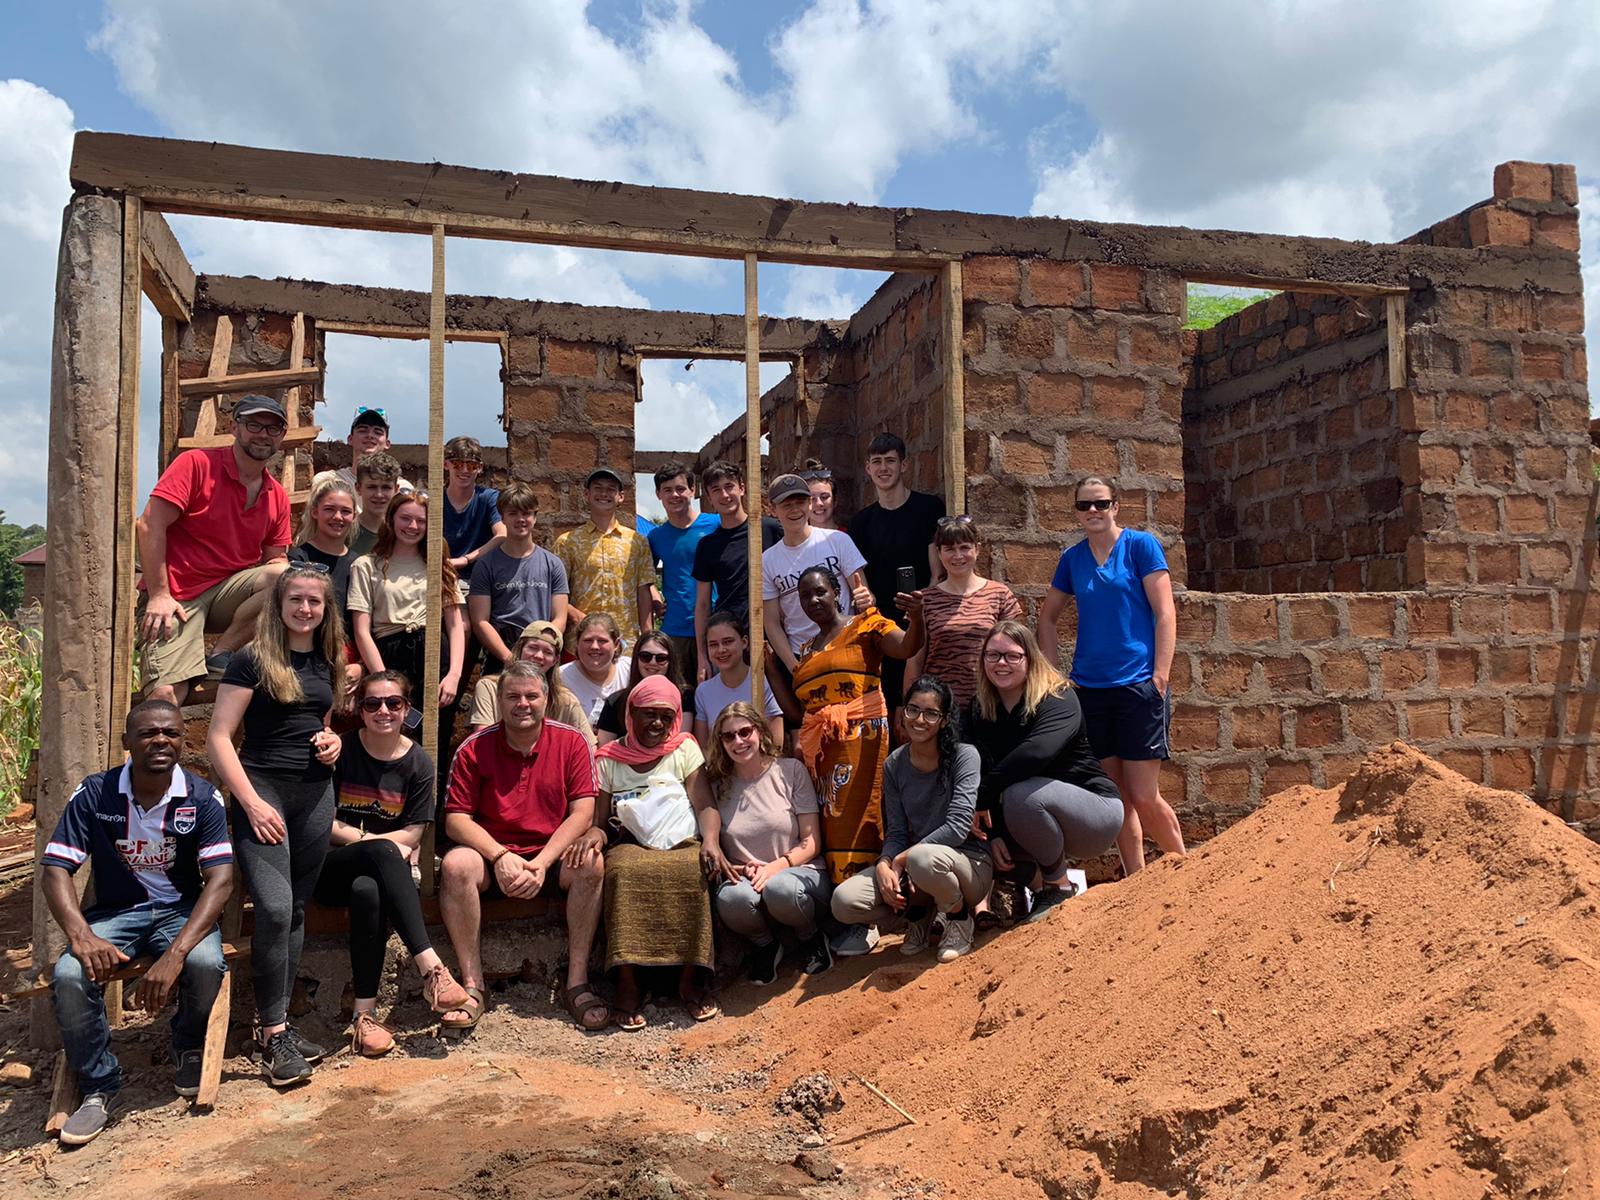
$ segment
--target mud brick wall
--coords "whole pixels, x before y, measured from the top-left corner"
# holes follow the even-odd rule
[[[1388,590],[1406,586],[1406,557],[1415,522],[1402,508],[1402,486],[1397,467],[1400,431],[1389,381],[1384,300],[1284,292],[1253,304],[1199,335],[1184,396],[1185,534],[1191,587],[1214,591],[1273,592]]]
[[[502,424],[506,431],[510,476],[530,482],[539,497],[539,527],[553,535],[581,524],[586,514],[583,492],[584,478],[599,465],[617,471],[629,485],[624,504],[631,520],[635,500],[633,487],[634,409],[637,393],[637,362],[613,345],[565,340],[547,336],[511,335],[503,373],[505,391]]]
[[[1173,273],[1117,264],[1063,262],[995,256],[967,259],[963,270],[965,430],[969,505],[989,541],[992,574],[1010,584],[1031,610],[1045,591],[1063,547],[1080,536],[1073,506],[1074,481],[1090,473],[1116,478],[1122,487],[1121,517],[1124,525],[1148,529],[1162,540],[1177,584],[1185,581],[1184,482],[1180,420],[1183,389],[1181,317],[1184,283]]]

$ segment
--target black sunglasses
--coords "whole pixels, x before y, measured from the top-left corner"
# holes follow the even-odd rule
[[[938,527],[946,527],[964,524],[970,524],[974,521],[970,515],[964,514],[949,515],[938,518],[936,525]]]
[[[408,701],[399,696],[369,697],[362,698],[360,706],[363,711],[370,713],[375,713],[383,709],[395,712],[404,710],[408,705]]]
[[[1101,511],[1108,511],[1116,501],[1109,498],[1098,498],[1087,500],[1079,500],[1075,502],[1075,509],[1080,512],[1087,512],[1092,510]]]
[[[635,656],[641,663],[656,664],[665,664],[670,662],[672,656],[666,652],[657,652],[645,650],[637,651]]]
[[[820,481],[831,482],[833,478],[831,470],[827,469],[813,469],[799,472],[799,477],[808,483]]]

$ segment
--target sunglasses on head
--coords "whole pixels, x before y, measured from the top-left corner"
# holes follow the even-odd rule
[[[1097,511],[1108,511],[1116,501],[1110,498],[1098,498],[1087,500],[1076,500],[1075,509],[1080,512]]]
[[[833,477],[830,469],[816,469],[799,472],[799,477],[808,483],[821,481],[831,482]]]
[[[296,562],[291,569],[296,572],[312,572],[322,575],[330,574],[331,569],[329,565],[321,562],[313,561]]]
[[[970,515],[964,514],[958,514],[956,515],[949,515],[938,518],[936,525],[938,527],[947,527],[965,524],[971,524],[973,519]]]
[[[357,417],[370,413],[386,420],[386,408],[380,407],[358,406],[354,412]]]
[[[389,696],[377,697],[369,696],[362,699],[359,705],[364,712],[375,713],[383,709],[393,712],[403,711],[408,705],[408,701],[401,696]]]

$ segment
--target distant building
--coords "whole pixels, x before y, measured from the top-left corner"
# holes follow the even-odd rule
[[[20,609],[27,609],[36,603],[42,607],[45,599],[45,581],[46,546],[42,544],[14,558],[14,562],[22,567],[24,587]]]

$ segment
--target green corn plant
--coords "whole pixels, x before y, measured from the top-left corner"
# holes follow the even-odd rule
[[[38,746],[40,707],[42,688],[42,638],[39,633],[7,622],[0,622],[0,815],[8,814],[19,802],[33,754]]]

